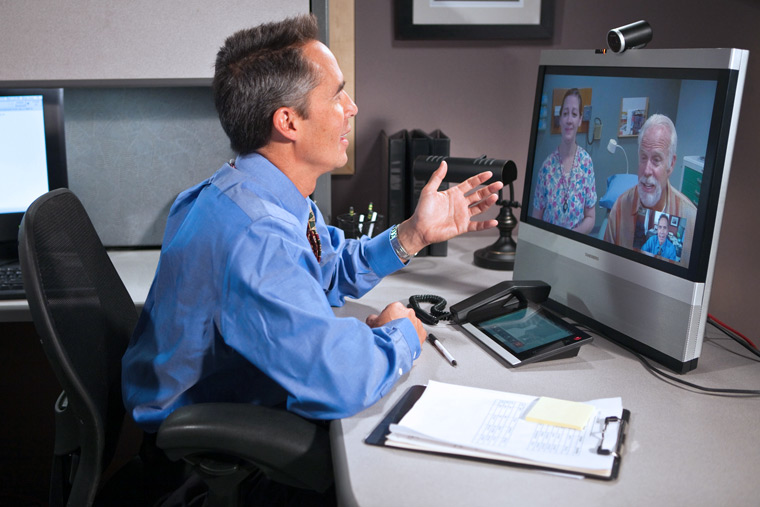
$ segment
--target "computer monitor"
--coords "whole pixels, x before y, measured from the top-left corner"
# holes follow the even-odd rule
[[[680,373],[695,369],[700,356],[722,217],[749,51],[733,49],[637,49],[618,54],[599,51],[551,50],[541,54],[513,279],[540,279],[551,285],[549,306]],[[571,175],[565,176],[557,159],[563,134],[562,103],[566,95],[576,96],[566,104],[576,105],[579,123]],[[640,134],[648,119],[667,117],[675,128],[676,138],[662,137],[671,127],[653,126],[639,148]],[[577,219],[594,214],[592,230],[574,231]]]
[[[28,207],[36,198],[50,190],[67,186],[67,171],[64,134],[63,89],[0,89],[0,262],[16,259],[17,255],[17,243],[18,229],[24,213]]]

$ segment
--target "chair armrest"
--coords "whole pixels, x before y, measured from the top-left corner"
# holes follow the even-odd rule
[[[329,436],[328,429],[288,411],[244,403],[204,403],[181,407],[173,412],[160,426],[157,437],[157,444],[171,460],[204,456],[235,462],[241,459],[253,464],[264,472],[270,479],[303,488],[323,491],[331,485],[333,480]]]

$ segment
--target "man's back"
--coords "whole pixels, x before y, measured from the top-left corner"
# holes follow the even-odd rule
[[[408,371],[419,352],[419,343],[408,321],[400,319],[394,327],[372,330],[356,319],[336,319],[330,305],[342,304],[344,295],[361,296],[385,275],[403,266],[388,245],[387,235],[361,242],[337,242],[314,206],[324,249],[323,262],[318,263],[305,234],[311,202],[303,197],[283,174],[261,156],[239,157],[238,169],[226,165],[211,178],[178,196],[169,217],[158,271],[124,362],[124,400],[136,421],[151,431],[177,406],[207,401],[236,401],[285,406],[310,418],[335,418],[353,413],[378,400],[395,382],[400,372]]]

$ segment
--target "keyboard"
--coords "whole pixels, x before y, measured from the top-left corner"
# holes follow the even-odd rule
[[[21,270],[19,264],[15,263],[0,266],[0,300],[26,299],[25,290],[24,292]]]

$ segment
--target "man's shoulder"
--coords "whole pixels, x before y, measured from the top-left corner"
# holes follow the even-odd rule
[[[620,210],[626,207],[630,207],[632,203],[638,200],[637,193],[637,188],[638,187],[634,186],[629,189],[621,193],[613,205],[611,210],[611,214],[615,213],[616,214],[620,212]]]
[[[688,217],[696,215],[696,205],[688,198],[682,193],[678,190],[671,186],[671,189],[673,193],[673,198],[678,211],[678,216]]]

